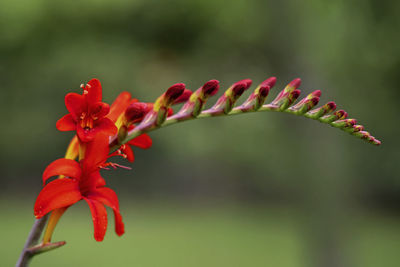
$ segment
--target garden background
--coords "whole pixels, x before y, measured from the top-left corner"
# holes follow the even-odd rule
[[[354,267],[397,266],[399,261],[400,231],[399,98],[400,44],[399,1],[355,0],[326,1],[186,0],[113,0],[62,1],[40,0],[2,0],[0,4],[0,111],[2,115],[0,165],[0,201],[1,266],[10,266],[15,264],[34,219],[33,204],[41,188],[41,174],[47,164],[63,155],[72,134],[58,132],[54,123],[65,113],[64,96],[68,91],[80,92],[79,85],[95,77],[102,82],[104,99],[109,103],[124,89],[142,101],[151,102],[173,83],[183,82],[191,89],[196,89],[211,78],[221,80],[221,92],[240,79],[251,78],[256,84],[271,76],[277,76],[278,82],[270,93],[269,100],[292,79],[301,77],[303,96],[315,89],[322,89],[321,104],[333,100],[382,142],[381,147],[375,147],[336,129],[303,118],[277,113],[248,114],[229,118],[212,118],[189,122],[152,132],[153,146],[149,151],[135,150],[136,159],[130,171],[123,170],[104,172],[108,185],[118,193],[126,228],[126,234],[119,238],[114,234],[112,217],[106,237],[102,243],[94,242],[92,222],[88,207],[82,202],[67,211],[56,229],[54,241],[67,240],[67,246],[33,259],[32,266],[207,266]]]

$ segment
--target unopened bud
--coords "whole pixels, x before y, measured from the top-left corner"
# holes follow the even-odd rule
[[[336,104],[333,102],[328,102],[328,103],[320,107],[313,110],[311,110],[305,114],[305,116],[313,119],[317,119],[330,112],[336,109]]]
[[[128,123],[136,123],[141,121],[147,113],[151,110],[153,105],[146,103],[140,102],[136,102],[129,105],[125,112],[125,118]]]
[[[184,89],[183,93],[173,102],[173,104],[177,104],[185,102],[189,99],[192,94],[192,91],[188,89]]]

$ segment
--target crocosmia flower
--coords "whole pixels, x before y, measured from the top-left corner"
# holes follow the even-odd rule
[[[108,138],[101,135],[88,143],[85,153],[85,158],[80,162],[65,158],[56,160],[49,165],[45,170],[43,174],[43,183],[45,183],[52,177],[61,175],[62,178],[55,179],[44,186],[37,199],[35,204],[34,211],[36,218],[40,218],[51,211],[59,210],[70,206],[83,199],[88,203],[91,211],[94,227],[94,237],[96,241],[102,241],[105,235],[107,227],[107,213],[104,205],[108,206],[113,209],[115,220],[115,230],[118,236],[124,234],[124,225],[120,214],[118,198],[116,194],[112,189],[105,187],[105,181],[100,174],[100,168],[111,164],[106,162],[109,153]]]
[[[93,79],[88,82],[86,86],[81,86],[83,89],[83,94],[72,93],[68,93],[65,98],[65,104],[69,113],[56,122],[57,129],[61,131],[76,131],[77,135],[81,142],[87,142],[93,140],[97,133],[101,133],[110,136],[117,134],[117,129],[113,122],[105,116],[109,113],[110,109],[108,104],[102,102],[102,90],[100,82],[96,79]]]

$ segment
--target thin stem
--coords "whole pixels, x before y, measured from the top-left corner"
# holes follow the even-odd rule
[[[16,267],[23,267],[28,266],[29,263],[31,259],[35,254],[29,249],[32,247],[38,244],[38,242],[48,219],[48,214],[39,219],[36,219],[32,227],[30,232],[23,249],[17,262]]]

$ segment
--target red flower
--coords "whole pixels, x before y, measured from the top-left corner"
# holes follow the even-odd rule
[[[129,141],[125,144],[121,146],[120,151],[120,152],[128,161],[133,162],[134,160],[134,154],[131,146],[139,147],[139,148],[143,149],[147,149],[151,147],[152,145],[152,140],[148,135],[144,133],[136,137]]]
[[[115,231],[120,237],[124,232],[124,225],[120,214],[118,198],[115,192],[109,188],[105,187],[105,180],[101,177],[99,169],[103,166],[107,165],[105,162],[108,156],[109,148],[108,137],[101,135],[92,141],[88,143],[85,154],[85,158],[79,163],[70,159],[59,159],[51,163],[45,170],[43,174],[43,182],[45,183],[52,177],[62,175],[64,178],[55,179],[44,186],[37,199],[35,204],[34,211],[35,216],[39,218],[52,211],[68,207],[83,199],[87,202],[91,210],[94,227],[94,238],[98,241],[102,241],[104,237],[107,227],[107,214],[104,205],[110,206],[113,210],[115,219]]]
[[[59,131],[76,131],[79,138],[82,142],[87,142],[93,140],[97,133],[102,133],[108,136],[116,135],[117,129],[113,122],[108,118],[104,117],[109,113],[110,109],[108,104],[101,102],[102,98],[102,90],[100,82],[96,79],[91,79],[83,89],[84,90],[82,95],[75,93],[68,93],[65,98],[65,105],[70,113],[58,120],[56,126]]]
[[[111,106],[110,113],[106,116],[109,118],[119,127],[126,127],[126,130],[132,130],[134,127],[133,123],[137,123],[143,120],[144,116],[153,108],[153,104],[140,102],[136,99],[131,97],[130,93],[126,92],[122,92],[115,100]],[[135,146],[144,149],[149,149],[152,145],[152,140],[148,134],[144,133],[129,141],[125,144],[120,147],[117,154],[121,155],[128,159],[132,163],[134,160],[134,154],[131,146]]]

